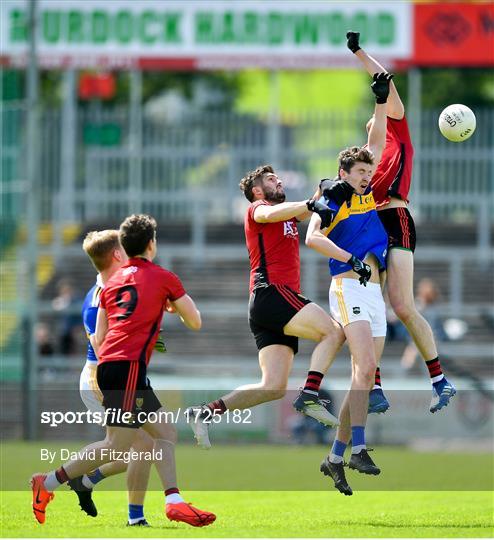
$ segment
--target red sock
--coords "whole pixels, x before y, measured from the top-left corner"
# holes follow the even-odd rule
[[[174,487],[175,488],[169,488],[166,490],[165,491],[165,496],[167,496],[173,494],[179,494],[180,492],[178,488]]]
[[[381,388],[381,382],[380,367],[377,367],[375,373],[375,378],[374,389],[377,385],[377,387]]]
[[[318,394],[320,387],[324,374],[316,371],[309,371],[303,390],[303,391],[315,394]]]
[[[214,401],[207,404],[207,407],[211,410],[213,414],[218,414],[220,415],[225,413],[227,409],[222,399],[219,399]]]
[[[65,470],[62,465],[62,467],[61,467],[55,471],[55,475],[59,483],[62,484],[66,483],[69,479]]]
[[[429,371],[430,377],[433,383],[437,382],[443,378],[444,376],[441,367],[440,362],[438,357],[435,357],[437,358],[425,362]]]

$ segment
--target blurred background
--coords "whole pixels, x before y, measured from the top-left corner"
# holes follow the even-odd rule
[[[0,255],[1,290],[0,337],[2,406],[0,420],[3,438],[60,438],[39,422],[39,410],[73,407],[83,411],[78,394],[78,376],[84,364],[86,341],[80,314],[83,296],[95,281],[95,271],[80,247],[87,231],[115,227],[130,213],[146,212],[158,220],[158,262],[178,274],[203,313],[203,331],[192,335],[170,314],[163,319],[168,354],[155,354],[149,367],[154,388],[175,390],[176,404],[199,399],[183,397],[186,390],[196,391],[206,399],[259,377],[257,351],[247,323],[249,265],[242,224],[247,203],[237,186],[245,172],[267,162],[273,165],[284,181],[289,201],[311,197],[320,179],[335,174],[336,156],[342,147],[366,142],[365,123],[374,108],[368,78],[346,47],[346,30],[360,30],[362,46],[396,74],[395,81],[406,108],[416,153],[410,205],[418,230],[415,272],[417,303],[434,328],[444,369],[462,391],[440,418],[429,416],[430,385],[427,372],[396,315],[388,310],[389,334],[381,366],[384,389],[391,391],[392,409],[382,418],[371,418],[372,438],[379,442],[433,446],[438,440],[478,442],[480,448],[492,447],[492,418],[494,307],[493,252],[494,178],[494,6],[488,2],[357,2],[200,1],[5,0],[1,1],[1,192]],[[244,437],[271,442],[324,442],[328,436],[295,415],[288,396],[264,412],[261,406],[254,427],[218,428],[218,436],[232,441]],[[476,112],[477,130],[469,140],[457,145],[442,138],[436,126],[440,110],[453,103],[464,103]],[[302,292],[327,309],[328,273],[325,259],[301,245]],[[323,383],[338,404],[340,391],[348,386],[350,369],[347,349],[343,349]],[[289,383],[293,391],[303,384],[313,343],[303,342]],[[80,439],[90,435],[90,426],[78,426],[63,435]]]

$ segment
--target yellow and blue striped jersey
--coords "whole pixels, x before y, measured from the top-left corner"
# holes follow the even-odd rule
[[[332,200],[322,197],[320,201],[336,212],[333,222],[324,232],[328,238],[341,248],[351,253],[362,260],[371,252],[378,260],[380,271],[386,268],[386,258],[388,242],[388,236],[377,213],[376,206],[370,186],[363,195],[353,194],[350,203],[345,202],[340,206]],[[349,264],[329,258],[329,270],[331,275],[335,276],[352,269]]]
[[[89,340],[90,335],[95,334],[97,313],[100,302],[100,296],[103,289],[103,284],[100,275],[98,274],[96,283],[88,292],[83,303],[82,316],[87,338],[88,338],[87,353],[86,360],[93,362],[97,362],[97,358],[93,348]]]

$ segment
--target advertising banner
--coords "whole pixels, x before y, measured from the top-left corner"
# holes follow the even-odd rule
[[[436,4],[419,4],[415,6],[415,29],[414,33],[415,51],[412,63],[421,66],[494,66],[494,3],[438,3]]]
[[[154,0],[113,0],[109,3],[98,0],[39,0],[38,49],[41,65],[45,67],[100,67],[158,69],[236,69],[251,67],[309,69],[320,67],[350,67],[357,64],[346,48],[345,32],[350,28],[362,32],[361,41],[368,51],[391,64],[393,60],[407,61],[412,55],[413,5],[407,2],[378,1],[374,2],[325,2],[309,0],[302,2],[268,0],[247,2]],[[2,60],[4,64],[21,66],[26,60],[28,45],[28,3],[24,0],[2,0],[0,38]]]

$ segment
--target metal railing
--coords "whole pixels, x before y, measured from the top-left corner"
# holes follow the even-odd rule
[[[40,127],[40,213],[42,221],[77,222],[106,218],[119,219],[131,212],[146,211],[161,219],[189,220],[198,215],[190,200],[199,200],[201,211],[209,221],[226,222],[237,219],[245,202],[238,189],[238,182],[245,172],[262,163],[273,163],[285,179],[288,197],[292,200],[310,195],[319,179],[334,174],[337,153],[343,146],[365,143],[364,125],[369,111],[326,111],[316,114],[294,115],[289,118],[260,117],[230,113],[191,113],[175,119],[158,118],[142,107],[137,118],[126,108],[103,109],[97,108],[71,110],[64,108],[41,111]],[[419,127],[412,123],[414,130],[420,129],[420,146],[416,147],[415,170],[411,196],[413,209],[420,219],[441,222],[479,222],[479,236],[486,233],[494,211],[494,109],[476,110],[478,128],[471,140],[458,144],[445,141],[436,127],[439,110],[422,110]],[[6,216],[18,216],[23,213],[25,194],[25,159],[28,150],[25,143],[26,112],[24,104],[4,105],[1,112],[2,134],[2,199]]]

